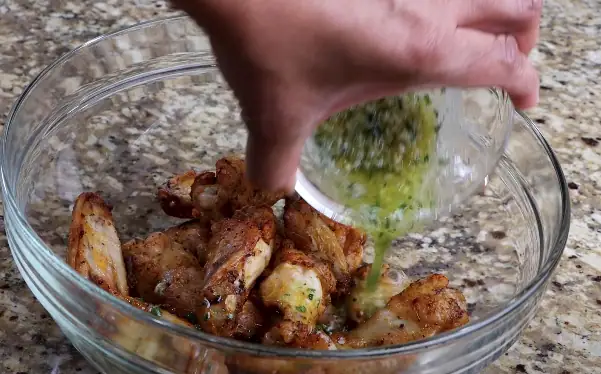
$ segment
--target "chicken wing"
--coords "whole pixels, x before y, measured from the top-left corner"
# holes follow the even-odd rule
[[[337,281],[337,294],[342,295],[349,291],[352,283],[351,272],[358,267],[358,257],[363,257],[363,245],[365,241],[365,235],[355,229],[333,222],[313,209],[303,199],[289,199],[286,203],[284,215],[285,233],[287,237],[293,241],[297,248],[330,265]],[[348,251],[348,258],[345,252],[345,247]],[[336,231],[331,230],[330,224]]]
[[[203,221],[197,220],[191,220],[170,228],[164,231],[165,235],[167,235],[174,244],[183,250],[195,256],[202,267],[206,262],[208,254],[208,244],[211,233],[209,224]]]
[[[374,346],[394,345],[425,338],[459,327],[468,323],[469,319],[466,300],[460,291],[448,287],[448,279],[438,273],[412,283],[401,293],[391,298],[386,307],[378,311],[368,320],[357,328],[346,334],[342,333],[336,333],[331,336],[337,345],[347,348],[362,348]]]
[[[193,205],[192,204],[191,194],[192,186],[198,174],[194,170],[190,170],[182,174],[177,175],[168,180],[163,186],[159,188],[157,195],[158,199],[163,210],[167,215],[179,218],[192,218]]]
[[[290,344],[294,340],[303,339],[313,332],[317,320],[322,314],[330,299],[330,295],[335,289],[336,281],[328,266],[313,259],[305,253],[295,249],[291,241],[285,240],[277,254],[275,267],[268,277],[261,283],[259,292],[263,303],[266,307],[277,309],[282,317],[271,329],[264,338],[265,344]]]
[[[366,321],[379,310],[385,307],[391,298],[399,293],[409,286],[411,280],[401,271],[393,270],[386,264],[384,264],[381,271],[379,280],[374,289],[367,288],[367,281],[366,281],[372,266],[368,264],[361,267],[354,275],[355,284],[351,292],[346,299],[346,305],[349,319],[358,324]]]
[[[76,200],[72,214],[72,221],[69,233],[67,256],[67,263],[80,274],[110,293],[117,295],[128,296],[128,287],[125,267],[121,251],[121,244],[113,222],[112,209],[97,193],[82,193]]]
[[[224,364],[224,359],[221,355],[193,342],[188,338],[180,337],[155,328],[147,328],[136,320],[118,315],[112,315],[108,311],[101,316],[112,321],[110,335],[111,340],[126,350],[134,353],[160,366],[164,366],[181,373],[194,374],[208,372],[215,372],[228,374]],[[138,309],[148,312],[156,317],[184,327],[195,328],[192,324],[156,306],[132,297],[122,298]]]
[[[237,317],[248,298],[250,292],[256,281],[268,264],[271,258],[276,231],[276,224],[272,209],[266,206],[258,207],[249,206],[236,212],[232,218],[227,218],[212,224],[212,237],[209,243],[209,256],[204,270],[202,291],[204,302],[197,311],[199,318],[199,323],[203,330],[216,335],[225,336],[234,336],[239,330]]]
[[[213,179],[206,175],[197,177],[192,187],[191,196],[193,204],[195,208],[194,213],[195,216],[207,216],[211,217],[228,216],[235,211],[248,206],[271,206],[284,197],[284,193],[273,193],[256,188],[246,179],[246,167],[243,159],[233,156],[219,159],[216,163],[216,172]]]
[[[123,255],[127,266],[128,280],[132,292],[151,304],[168,305],[170,311],[181,317],[193,315],[203,302],[202,290],[203,282],[203,273],[202,268],[197,258],[192,252],[185,249],[181,242],[174,240],[180,232],[174,229],[168,229],[167,231],[150,234],[146,239],[135,239],[123,245]]]
[[[321,214],[319,214],[321,218],[335,234],[338,241],[343,250],[351,274],[358,270],[363,263],[364,251],[364,245],[366,244],[367,238],[366,234],[362,230],[336,222],[328,218]]]

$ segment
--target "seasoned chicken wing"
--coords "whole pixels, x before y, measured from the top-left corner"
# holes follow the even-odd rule
[[[392,269],[385,263],[381,270],[380,277],[374,289],[367,288],[367,278],[371,269],[371,265],[369,264],[361,267],[354,275],[355,284],[351,292],[346,298],[346,302],[348,317],[356,323],[361,323],[366,321],[377,311],[385,307],[391,298],[399,293],[409,286],[410,280],[403,272]]]
[[[193,204],[195,208],[194,215],[199,217],[203,216],[207,216],[213,219],[228,216],[233,212],[244,207],[251,206],[271,206],[284,197],[284,193],[274,193],[261,190],[252,186],[246,177],[246,169],[244,160],[234,156],[219,159],[216,163],[216,172],[212,180],[208,174],[198,176],[192,186],[191,196]]]
[[[76,200],[72,214],[72,221],[69,233],[67,256],[67,263],[80,274],[107,291],[116,295],[128,296],[128,290],[126,272],[121,250],[121,244],[112,219],[111,208],[97,193],[82,193]]]
[[[212,224],[212,237],[209,244],[209,255],[203,274],[203,291],[204,302],[197,311],[200,326],[206,331],[216,335],[225,336],[234,336],[239,330],[237,316],[241,311],[255,282],[269,263],[272,255],[276,228],[275,218],[272,209],[266,206],[258,207],[249,206],[236,212],[232,218],[227,218]]]
[[[202,267],[206,262],[208,254],[208,244],[211,234],[209,224],[203,221],[197,220],[191,220],[170,228],[164,231],[164,234],[167,235],[174,244],[183,250],[195,256]]]
[[[220,195],[228,199],[233,209],[236,210],[248,206],[271,206],[284,197],[284,192],[279,192],[275,193],[262,190],[254,187],[246,177],[246,165],[244,160],[238,157],[233,156],[222,158],[216,162],[216,172],[217,182],[221,188]]]
[[[157,317],[165,320],[175,324],[187,327],[194,328],[193,324],[170,313],[159,306],[147,303],[140,299],[128,296],[122,297],[122,299],[127,302],[131,305],[136,308],[152,314]]]
[[[363,263],[364,251],[364,245],[366,244],[367,238],[365,232],[356,228],[339,223],[328,218],[321,214],[319,214],[321,218],[335,234],[344,253],[351,274],[355,272]]]
[[[156,317],[184,327],[195,328],[192,324],[155,305],[149,304],[139,299],[128,296],[128,291],[123,262],[120,242],[117,236],[109,207],[97,193],[84,193],[79,196],[73,210],[73,220],[70,233],[67,262],[80,274],[136,308],[152,314]],[[101,305],[94,323],[98,323],[98,331],[123,348],[152,362],[174,368],[181,372],[191,374],[203,372],[210,363],[202,357],[207,355],[203,348],[190,344],[187,340],[164,334],[157,330],[140,328],[141,324]],[[221,373],[228,373],[224,365],[220,365]],[[179,354],[172,354],[175,350]],[[185,357],[180,361],[173,361]]]
[[[352,283],[351,274],[359,265],[363,254],[363,245],[365,241],[365,235],[354,229],[331,221],[311,207],[303,199],[288,199],[286,203],[284,218],[286,236],[294,242],[297,248],[331,265],[332,269],[337,281],[337,293],[341,295],[347,293]]]
[[[177,175],[168,180],[165,184],[159,188],[157,195],[161,206],[164,212],[168,215],[179,218],[192,218],[192,212],[193,208],[191,196],[190,196],[193,184],[197,176],[197,172],[190,170],[182,174]]]
[[[448,279],[438,273],[412,283],[402,292],[391,299],[385,308],[378,311],[368,320],[347,334],[337,333],[332,335],[333,339],[337,345],[347,348],[363,348],[373,346],[394,345],[425,338],[459,327],[468,323],[469,319],[466,300],[460,291],[448,287]]]
[[[197,258],[191,251],[185,249],[181,242],[175,240],[180,231],[172,229],[151,234],[145,239],[135,239],[123,245],[123,253],[128,272],[128,280],[132,293],[153,304],[168,305],[170,311],[181,317],[193,315],[203,302],[202,290],[203,284],[203,271]]]
[[[282,248],[278,251],[274,269],[266,279],[260,284],[260,296],[265,307],[277,309],[282,317],[265,336],[264,342],[268,344],[289,344],[298,339],[302,340],[314,330],[317,320],[323,313],[326,306],[330,300],[330,295],[335,289],[336,281],[328,266],[312,258],[307,254],[295,249],[292,241],[286,240],[282,243]]]
[[[188,339],[169,334],[154,328],[147,328],[142,324],[135,320],[118,315],[111,316],[108,311],[102,317],[112,319],[112,327],[110,335],[111,340],[123,348],[159,365],[168,367],[178,372],[189,374],[194,374],[206,372],[212,372],[211,365],[216,372],[227,374],[227,370],[224,365],[222,356],[203,347],[199,344],[194,344]],[[192,324],[156,306],[132,297],[127,297],[123,299],[138,309],[151,313],[156,317],[184,327],[195,328]]]

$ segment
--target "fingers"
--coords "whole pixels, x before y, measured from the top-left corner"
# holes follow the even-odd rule
[[[511,34],[515,36],[518,43],[519,48],[523,53],[528,54],[536,44],[542,9],[543,0],[448,0],[450,9],[454,9],[457,25],[463,28],[467,27],[494,34]]]
[[[539,18],[542,8],[542,0],[448,0],[448,9],[453,9],[457,25],[461,27],[473,27],[476,25],[494,28],[496,32],[506,32],[515,31],[515,27],[529,27],[535,19]]]
[[[257,187],[272,191],[280,191],[293,192],[295,183],[295,174],[297,169],[304,144],[304,138],[299,138],[291,142],[278,141],[277,137],[271,140],[251,132],[248,139],[246,151],[246,159],[248,174],[250,181]],[[278,130],[274,127],[274,131]]]
[[[469,87],[499,87],[507,91],[516,107],[524,109],[534,106],[538,103],[539,85],[539,80],[537,72],[525,54],[520,51],[515,37],[504,35],[494,35],[476,30],[459,28],[439,57],[436,80],[443,85]]]

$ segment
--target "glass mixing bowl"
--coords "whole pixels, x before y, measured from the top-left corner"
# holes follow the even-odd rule
[[[415,277],[441,271],[451,279],[452,285],[463,290],[468,300],[471,322],[463,328],[404,345],[345,351],[313,351],[269,347],[216,337],[168,323],[135,308],[92,285],[67,266],[64,259],[73,201],[81,191],[99,191],[114,207],[115,224],[123,240],[172,225],[176,221],[165,218],[155,197],[157,187],[173,174],[192,168],[212,168],[217,157],[244,150],[246,133],[238,114],[236,103],[215,66],[207,39],[188,17],[179,17],[146,23],[90,41],[45,69],[27,88],[9,114],[1,150],[1,173],[7,234],[14,260],[31,290],[74,345],[96,368],[105,373],[400,373],[476,373],[508,349],[533,316],[565,246],[569,227],[570,210],[566,182],[555,156],[533,123],[525,115],[513,112],[513,132],[495,172],[486,179],[486,187],[465,201],[456,214],[434,223],[424,231],[396,240],[385,261]]]

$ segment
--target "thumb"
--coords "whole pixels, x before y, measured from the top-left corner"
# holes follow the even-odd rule
[[[255,133],[251,130],[248,138],[246,152],[246,159],[248,176],[251,182],[254,186],[271,191],[281,191],[292,192],[294,189],[296,171],[300,161],[305,139],[304,137],[295,137],[288,139],[284,137],[270,136],[265,136]],[[278,128],[272,130],[277,133]]]

